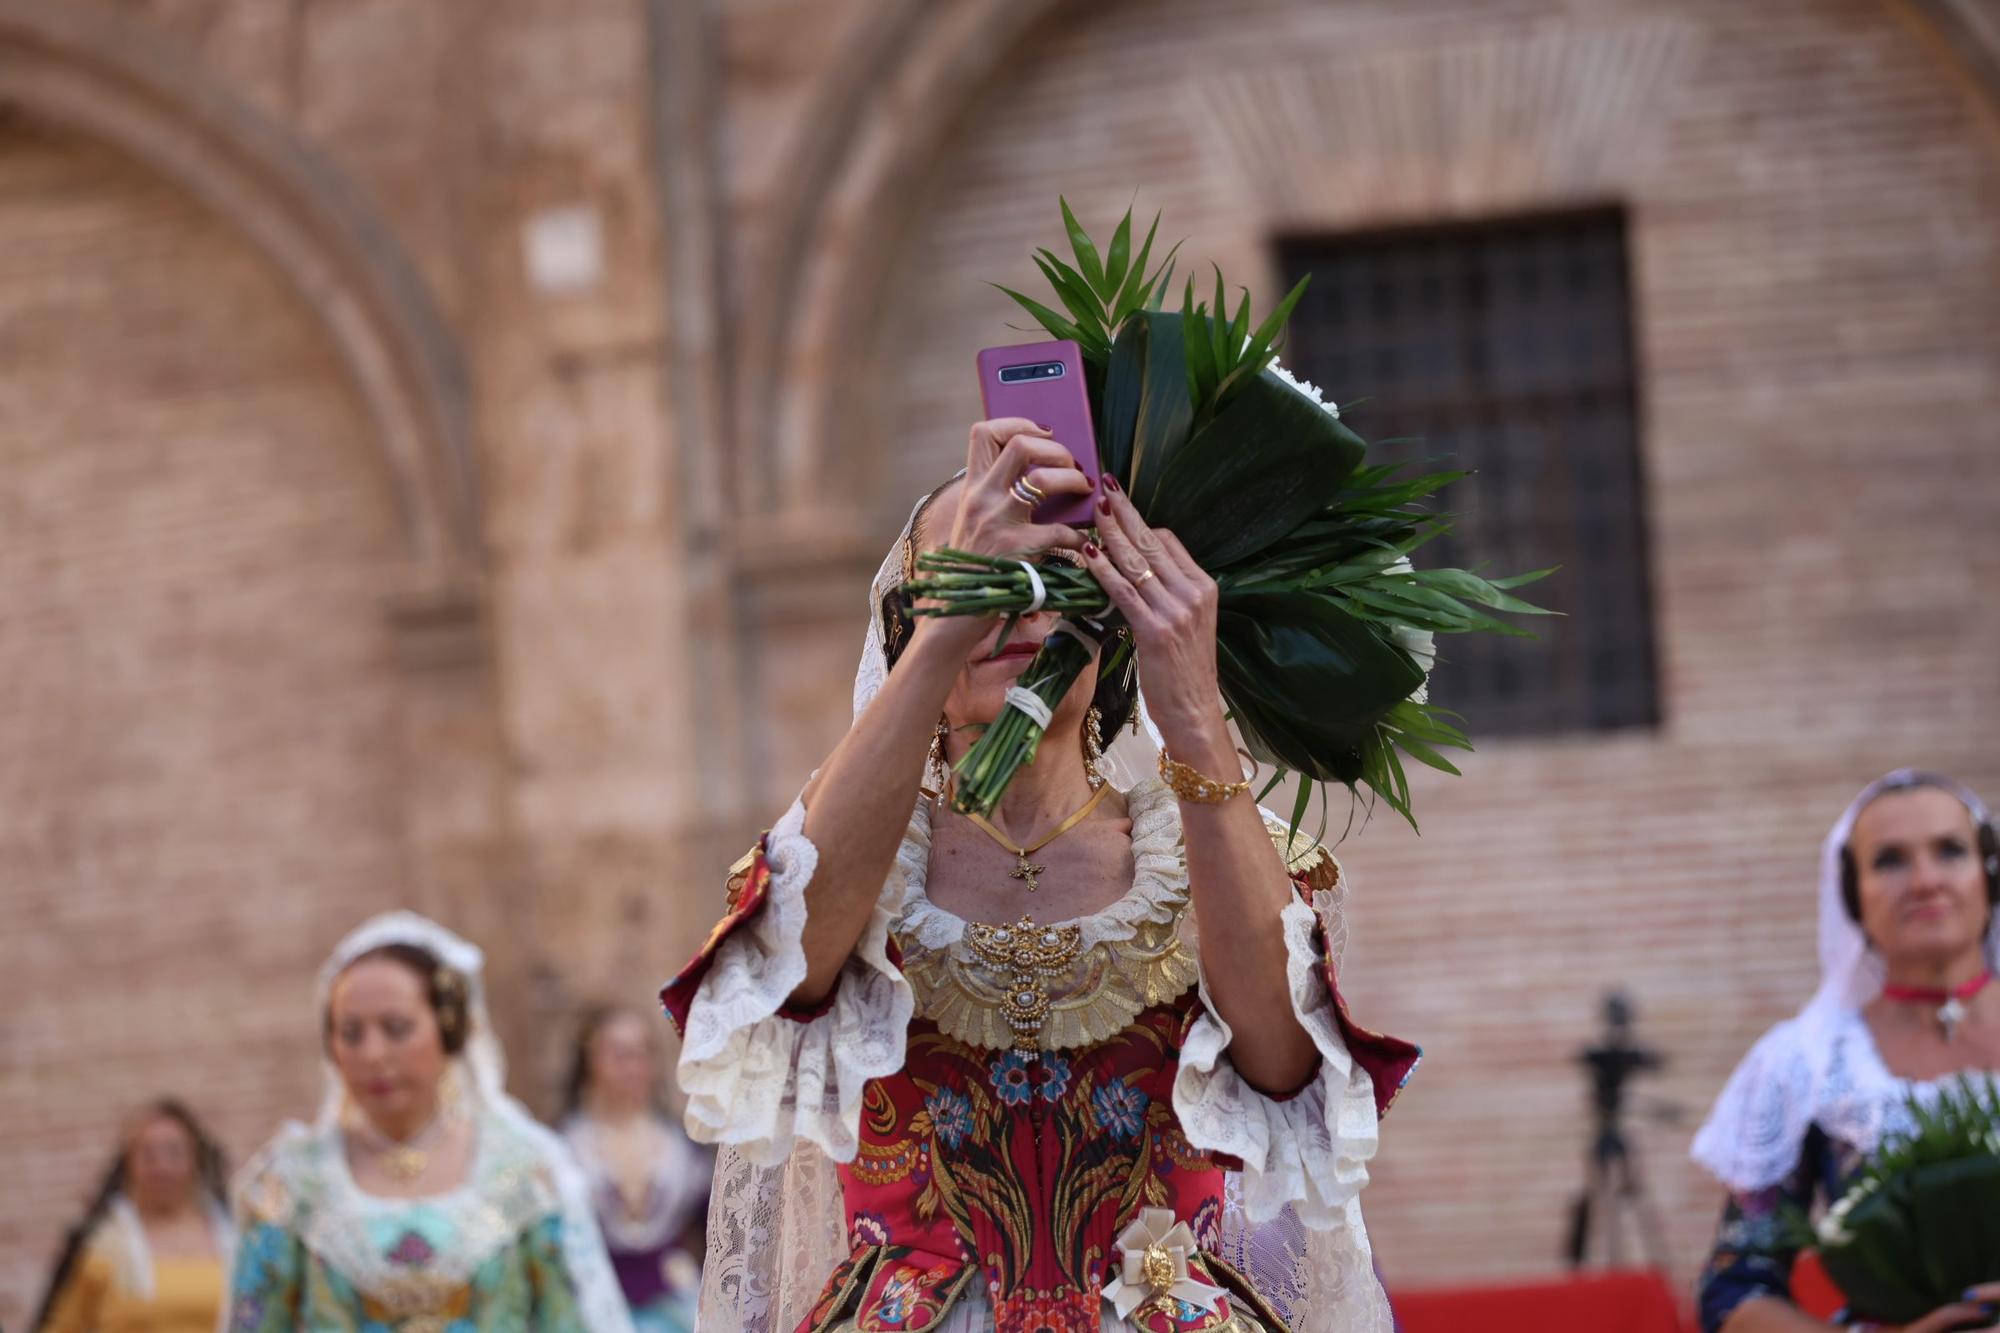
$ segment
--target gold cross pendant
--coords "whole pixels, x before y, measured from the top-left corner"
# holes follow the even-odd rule
[[[1038,891],[1038,876],[1046,870],[1045,866],[1031,862],[1025,853],[1019,853],[1017,857],[1017,868],[1010,873],[1010,877],[1024,881],[1030,893]]]

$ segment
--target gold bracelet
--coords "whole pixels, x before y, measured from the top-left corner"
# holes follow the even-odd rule
[[[1225,783],[1208,778],[1190,766],[1171,759],[1163,746],[1159,756],[1159,776],[1179,799],[1201,804],[1220,804],[1249,791],[1251,783],[1247,780]]]

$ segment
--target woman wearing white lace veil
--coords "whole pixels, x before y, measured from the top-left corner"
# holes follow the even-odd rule
[[[1820,988],[1801,1013],[1767,1032],[1735,1071],[1693,1144],[1693,1156],[1731,1191],[1698,1297],[1704,1333],[1786,1333],[1827,1327],[1791,1305],[1790,1280],[1799,1249],[1783,1217],[1834,1198],[1886,1132],[1909,1127],[1908,1101],[1928,1101],[1967,1072],[2000,1070],[2000,988],[1991,984],[2000,959],[2000,845],[1989,810],[1969,788],[1941,775],[1898,769],[1866,787],[1834,826],[1823,845],[1819,889]],[[1977,1303],[1949,1306],[1907,1327],[1909,1333],[1989,1326]],[[1981,1288],[1982,1301],[2000,1295]]]
[[[373,917],[343,940],[320,970],[317,1003],[326,1063],[324,1099],[314,1125],[288,1124],[245,1170],[236,1187],[239,1239],[222,1328],[240,1333],[274,1333],[278,1330],[500,1333],[528,1329],[567,1333],[630,1333],[631,1325],[578,1170],[560,1141],[505,1093],[503,1056],[487,1016],[480,950],[434,922],[404,911]]]
[[[1215,688],[1215,590],[1168,533],[1151,531],[1112,485],[1098,503],[1099,548],[1074,530],[1030,523],[1034,496],[1090,491],[1065,451],[1030,421],[1000,420],[974,426],[967,475],[921,503],[875,579],[850,733],[729,882],[729,914],[662,998],[685,1036],[679,1072],[692,1135],[725,1146],[713,1189],[701,1330],[877,1330],[1317,1329],[1385,1333],[1391,1325],[1358,1206],[1381,1115],[1417,1059],[1414,1047],[1353,1026],[1332,983],[1342,887],[1337,863],[1317,845],[1281,857],[1286,832],[1245,797]],[[941,791],[970,734],[995,716],[1052,618],[1026,615],[998,655],[994,620],[910,618],[895,594],[921,546],[1058,558],[1075,549],[1111,595],[1137,639],[1138,674],[1088,671],[1052,712],[1041,747],[987,822],[955,814]],[[1134,713],[1141,685],[1165,752],[1125,789],[1106,779],[1100,743]]]

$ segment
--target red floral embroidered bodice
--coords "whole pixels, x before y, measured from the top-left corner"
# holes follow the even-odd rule
[[[840,1167],[855,1268],[870,1268],[858,1301],[845,1289],[861,1281],[859,1272],[838,1274],[822,1300],[826,1315],[854,1309],[864,1329],[923,1329],[936,1321],[967,1280],[983,1283],[999,1329],[1098,1329],[1107,1268],[1117,1266],[1116,1235],[1141,1204],[1171,1208],[1210,1247],[1220,1233],[1224,1171],[1234,1164],[1194,1151],[1182,1135],[1171,1106],[1178,1045],[1193,1011],[1186,1003],[1153,1007],[1116,1038],[1076,1052],[995,1051],[966,1045],[919,1019],[910,1031],[908,1064],[899,1075],[870,1084],[864,1101],[859,1152]],[[1190,1308],[1184,1321],[1160,1320],[1158,1328],[1203,1328],[1227,1317]],[[869,1264],[875,1247],[890,1249],[892,1257]]]

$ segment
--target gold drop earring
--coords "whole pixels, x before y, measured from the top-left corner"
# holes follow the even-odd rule
[[[1084,728],[1084,759],[1087,779],[1093,790],[1102,787],[1107,779],[1100,770],[1100,764],[1103,758],[1102,713],[1094,704],[1087,713]]]
[[[941,793],[950,775],[945,746],[949,728],[946,717],[941,714],[933,734],[928,754],[925,773],[927,779],[936,774],[935,792]]]

